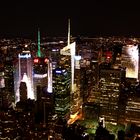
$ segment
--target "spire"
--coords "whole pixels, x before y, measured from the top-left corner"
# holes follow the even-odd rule
[[[67,45],[70,45],[70,19],[68,19],[68,36]]]
[[[38,27],[38,49],[37,56],[40,57],[41,57],[41,56],[40,43],[40,29]]]

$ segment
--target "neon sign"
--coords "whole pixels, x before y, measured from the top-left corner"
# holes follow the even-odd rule
[[[31,58],[31,54],[19,54],[18,57],[21,58]]]

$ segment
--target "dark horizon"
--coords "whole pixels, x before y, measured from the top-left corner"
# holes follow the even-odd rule
[[[71,4],[67,7],[68,4],[60,3],[34,3],[23,2],[17,3],[13,3],[1,5],[0,14],[1,23],[0,24],[0,37],[27,37],[36,38],[37,29],[40,28],[42,36],[67,36],[67,26],[68,18],[72,19],[71,20],[71,35],[74,36],[79,36],[77,35],[93,37],[98,36],[133,36],[140,37],[140,27],[139,29],[140,21],[139,8],[136,3],[128,2],[113,1],[103,2],[100,0],[98,2],[94,0],[93,3],[76,3]]]

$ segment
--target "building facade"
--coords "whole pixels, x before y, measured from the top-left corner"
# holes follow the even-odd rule
[[[21,82],[25,82],[27,86],[27,98],[34,99],[35,99],[33,87],[33,72],[32,59],[30,51],[21,51],[23,52],[19,54],[18,57],[18,61],[15,65],[14,80],[15,97],[15,102],[21,101],[20,100],[20,95],[19,90],[20,84]]]
[[[99,89],[101,93],[100,96],[100,115],[101,117],[105,117],[105,120],[111,122],[118,122],[119,115],[118,110],[119,110],[118,105],[119,98],[122,78],[124,71],[121,69],[114,69],[108,68],[106,69],[102,67],[101,69],[100,67],[100,73],[99,78],[100,76]]]
[[[55,108],[55,113],[60,117],[64,119],[68,120],[70,116],[70,83],[71,81],[70,76],[66,69],[60,68],[56,68],[53,72],[53,92],[54,96]]]
[[[34,58],[33,71],[33,77],[34,89],[35,99],[37,100],[38,95],[37,94],[37,88],[39,85],[42,91],[45,86],[47,90],[48,78],[48,62],[49,62],[48,58],[39,57],[35,57],[37,58]]]

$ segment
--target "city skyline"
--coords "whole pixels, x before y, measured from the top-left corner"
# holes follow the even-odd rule
[[[140,98],[139,94],[140,88],[140,71],[138,63],[139,53],[137,44],[140,42],[137,38],[117,38],[113,37],[105,38],[91,38],[83,37],[80,43],[77,42],[76,51],[76,57],[74,57],[76,61],[81,60],[71,67],[71,62],[73,62],[70,56],[67,56],[62,53],[61,49],[68,53],[69,46],[65,47],[67,43],[66,38],[52,38],[51,43],[48,43],[48,39],[44,40],[40,49],[40,34],[38,34],[38,42],[34,42],[33,40],[23,39],[1,39],[0,58],[1,56],[0,89],[0,106],[1,112],[0,122],[2,127],[0,129],[0,138],[8,138],[12,139],[16,138],[39,139],[44,139],[48,140],[51,138],[62,140],[70,140],[74,139],[89,140],[91,136],[91,139],[98,140],[107,136],[107,140],[120,140],[119,132],[123,133],[123,138],[131,137],[135,136],[139,137],[139,132],[135,131],[140,129],[139,125],[140,123]],[[34,100],[29,96],[32,91],[36,91],[32,95],[38,98]],[[38,51],[37,46],[42,53],[44,57],[37,56]],[[20,96],[20,101],[15,104],[16,96]],[[70,82],[74,78],[74,83]],[[128,135],[131,134],[133,128],[133,135]],[[73,75],[71,75],[75,66]],[[27,47],[29,42],[31,45]],[[33,83],[33,87],[32,89],[31,83]],[[14,94],[19,90],[18,94]],[[103,129],[106,133],[102,133]],[[128,127],[130,130],[126,131]],[[47,47],[42,47],[47,45]]]
[[[112,1],[114,2],[109,1],[105,2],[101,1],[94,1],[91,3],[81,3],[83,2],[75,3],[71,2],[69,5],[69,3],[55,2],[56,1],[46,3],[44,2],[40,3],[34,2],[30,3],[25,1],[23,2],[18,2],[16,3],[12,2],[6,3],[1,5],[0,16],[1,19],[0,34],[1,37],[12,37],[10,36],[17,37],[34,37],[37,32],[37,28],[40,27],[41,33],[45,36],[67,36],[67,22],[69,17],[71,20],[71,34],[74,36],[82,35],[80,36],[92,36],[90,37],[99,36],[110,36],[114,35],[123,36],[139,36],[140,31],[139,27],[140,21],[139,14],[139,10],[138,6],[136,2],[130,2]]]

